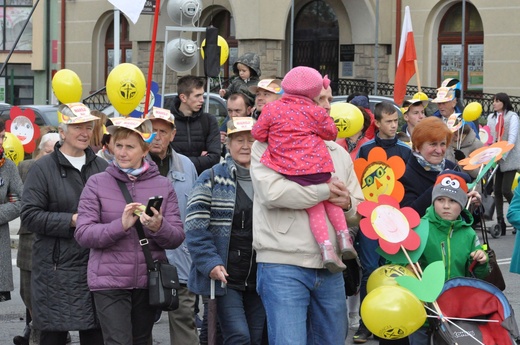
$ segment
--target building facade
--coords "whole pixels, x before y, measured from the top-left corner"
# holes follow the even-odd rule
[[[260,56],[263,77],[282,76],[293,66],[302,65],[312,66],[333,79],[361,79],[393,83],[405,6],[410,6],[420,79],[413,77],[409,84],[436,87],[446,77],[465,78],[465,89],[488,93],[505,92],[511,95],[520,95],[520,57],[518,53],[520,30],[514,21],[520,14],[520,3],[508,0],[476,0],[472,1],[448,0],[238,0],[202,0],[201,15],[196,27],[215,26],[229,44],[230,59],[222,68],[223,78],[231,76],[230,65],[243,53],[253,51]],[[49,86],[54,71],[65,68],[75,71],[83,82],[83,98],[104,87],[107,75],[113,67],[114,39],[114,7],[106,0],[51,1],[43,1],[38,5],[26,30],[31,30],[30,37],[26,31],[11,58],[3,75],[6,88],[6,101],[25,103],[56,103]],[[153,19],[153,15],[141,15],[136,25],[121,14],[120,47],[121,62],[131,62],[140,67],[146,77],[149,66]],[[165,93],[175,92],[175,82],[178,76],[188,73],[204,75],[202,59],[190,72],[177,73],[165,66],[163,56],[165,38],[183,37],[191,39],[200,44],[205,35],[186,31],[167,31],[166,27],[179,26],[167,14],[168,0],[162,0],[158,25],[153,74],[153,79],[161,85],[164,76]],[[4,37],[9,28],[8,17],[23,17],[37,0],[10,0],[2,7],[4,15]],[[5,61],[12,43],[6,38],[0,56]],[[17,23],[9,23],[15,29]]]

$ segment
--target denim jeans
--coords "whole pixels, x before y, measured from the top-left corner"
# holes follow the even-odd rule
[[[325,269],[312,269],[289,265],[277,264],[259,263],[257,271],[257,289],[263,301],[267,316],[269,343],[278,345],[297,344],[304,344],[311,345],[315,344],[344,345],[347,333],[348,317],[343,277],[341,273],[332,273]]]
[[[409,341],[410,345],[429,345],[430,341],[428,333],[428,327],[422,327],[420,328],[415,332],[409,335]]]
[[[362,279],[360,285],[360,303],[362,303],[367,294],[366,288],[368,279],[370,275],[373,271],[379,267],[384,264],[384,260],[376,251],[379,245],[377,240],[373,240],[368,238],[359,230],[357,237],[357,244],[355,248],[358,253],[360,261],[362,268]]]
[[[265,322],[265,311],[259,295],[255,290],[241,291],[233,289],[228,287],[226,295],[217,297],[217,308],[218,320],[221,328],[223,339],[223,344],[244,345],[260,345]]]

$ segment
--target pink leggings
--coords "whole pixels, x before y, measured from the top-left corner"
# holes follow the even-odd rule
[[[334,227],[337,233],[348,230],[344,213],[342,208],[327,201],[323,201],[312,207],[307,209],[306,210],[309,216],[311,230],[318,244],[324,243],[324,241],[329,239],[327,222],[326,221],[327,216]]]

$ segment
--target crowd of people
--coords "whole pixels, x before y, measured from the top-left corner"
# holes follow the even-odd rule
[[[364,302],[369,275],[386,262],[376,251],[378,243],[359,230],[358,205],[365,200],[361,183],[354,170],[354,159],[367,159],[374,148],[382,148],[388,157],[399,156],[404,164],[402,207],[409,206],[431,224],[426,249],[417,264],[423,268],[433,261],[446,260],[446,279],[469,275],[468,266],[474,259],[479,264],[476,273],[481,278],[488,273],[487,257],[472,227],[475,221],[467,205],[480,205],[480,194],[467,188],[478,171],[462,172],[457,162],[481,146],[475,124],[469,122],[454,132],[446,123],[454,113],[461,113],[457,80],[444,81],[432,102],[438,104],[439,114],[425,114],[428,99],[418,93],[403,104],[404,128],[399,128],[399,116],[393,104],[384,101],[371,110],[368,96],[360,93],[347,99],[363,114],[361,130],[346,138],[338,138],[338,131],[330,115],[332,98],[330,80],[312,68],[299,66],[290,70],[283,79],[261,77],[259,56],[248,52],[232,66],[237,78],[219,94],[227,99],[228,117],[220,126],[215,117],[203,111],[204,79],[189,75],[178,79],[178,93],[171,109],[155,108],[142,118],[106,118],[103,114],[62,104],[58,110],[64,119],[53,133],[42,135],[35,158],[20,163],[18,167],[0,153],[0,301],[9,299],[13,286],[7,222],[21,216],[19,257],[20,289],[31,325],[14,342],[27,345],[31,329],[40,345],[66,345],[71,331],[79,331],[81,344],[151,344],[153,324],[162,313],[148,304],[147,267],[135,225],[142,224],[154,260],[177,266],[179,308],[168,313],[171,344],[208,344],[208,318],[217,318],[218,344],[344,344],[348,334],[348,318],[359,311],[348,309],[344,278],[345,261],[358,258],[363,270],[359,294],[350,298]],[[520,205],[520,194],[510,189],[520,164],[519,121],[507,94],[497,93],[493,105],[495,110],[487,119],[494,141],[508,141],[516,146],[499,161],[495,181],[497,221],[505,235],[504,198],[511,204],[507,216],[512,224],[519,227],[518,214],[511,211]],[[380,344],[426,344],[424,327],[406,338],[393,341],[380,339]],[[149,214],[137,211],[153,196],[162,195],[163,205]],[[372,334],[361,320],[352,340],[364,344]],[[447,236],[461,248],[446,255],[438,250]],[[217,315],[207,315],[208,298],[214,288]],[[196,324],[201,303],[205,306],[202,328]],[[6,132],[0,121],[0,144]],[[123,194],[124,187],[130,192],[131,202]]]

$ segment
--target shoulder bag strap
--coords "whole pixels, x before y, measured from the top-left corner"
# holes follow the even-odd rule
[[[137,231],[139,238],[139,242],[143,251],[147,265],[148,270],[152,271],[156,269],[155,268],[154,261],[152,257],[151,252],[148,246],[149,243],[145,235],[139,218],[135,223],[135,227]],[[120,188],[127,203],[134,202],[124,182],[120,180],[116,180]]]
[[[488,234],[485,222],[485,215],[484,217],[485,210],[483,206],[481,205],[480,204],[479,208],[480,226],[482,234],[482,238],[483,242],[486,246],[486,253],[489,248]]]

